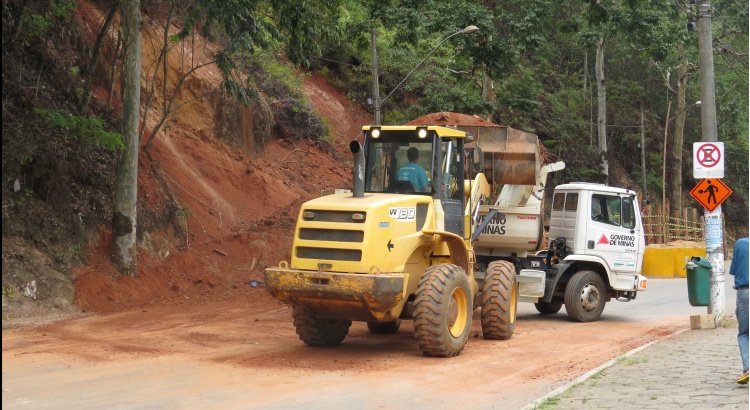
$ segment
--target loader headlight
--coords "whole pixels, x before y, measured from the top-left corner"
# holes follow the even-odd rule
[[[364,222],[365,220],[365,215],[361,213],[356,213],[352,214],[352,220],[356,222]]]
[[[303,214],[303,218],[306,220],[314,220],[316,219],[316,215],[314,212],[310,211],[305,211]]]
[[[418,130],[418,137],[422,139],[426,138],[427,134],[427,130],[423,128],[422,128]]]
[[[371,137],[376,139],[379,138],[380,134],[380,130],[376,128],[371,130]]]

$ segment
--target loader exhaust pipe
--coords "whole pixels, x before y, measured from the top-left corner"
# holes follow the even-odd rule
[[[365,160],[363,150],[361,144],[355,140],[349,143],[349,148],[353,155],[353,197],[364,197],[364,188]]]

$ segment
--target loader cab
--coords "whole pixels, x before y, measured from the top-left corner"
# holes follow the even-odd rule
[[[382,193],[431,196],[444,213],[444,226],[446,231],[464,236],[464,221],[463,217],[465,202],[463,189],[465,176],[463,151],[466,134],[455,129],[435,126],[381,126],[366,126],[362,128],[365,135],[363,151],[365,158],[364,192],[369,193]],[[424,178],[414,175],[415,170],[424,173]],[[414,160],[414,152],[418,153]]]

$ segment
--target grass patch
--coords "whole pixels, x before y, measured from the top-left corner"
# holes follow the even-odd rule
[[[557,397],[550,397],[552,398],[547,398],[544,402],[533,408],[536,410],[551,410],[555,408],[559,402],[560,399]]]
[[[621,364],[627,366],[634,365],[642,363],[646,363],[648,362],[648,358],[644,357],[640,358],[630,357],[621,356],[616,359],[616,364]]]

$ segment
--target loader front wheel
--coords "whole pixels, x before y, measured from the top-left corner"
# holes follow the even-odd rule
[[[578,322],[589,322],[597,320],[600,316],[604,308],[606,301],[605,284],[601,276],[595,272],[591,271],[580,271],[573,275],[567,285],[565,291],[565,305],[567,313],[572,320]]]
[[[482,329],[484,338],[494,340],[506,340],[512,337],[515,327],[517,303],[517,281],[515,267],[508,261],[494,261],[489,264],[485,278],[481,298],[482,304],[481,309]]]
[[[551,302],[538,302],[534,304],[538,312],[545,315],[550,314],[555,314],[559,312],[563,304],[563,301],[555,301]]]
[[[292,312],[293,322],[300,339],[307,345],[318,347],[325,347],[334,346],[340,344],[347,335],[352,322],[347,320],[342,320],[319,318],[307,309],[300,307],[294,307]]]
[[[369,331],[374,334],[392,334],[397,332],[400,327],[401,319],[397,319],[399,320],[388,322],[380,323],[372,322],[368,322],[367,325]]]
[[[463,349],[468,339],[471,324],[472,312],[472,299],[468,276],[462,268],[451,264],[441,264],[431,266],[423,273],[416,292],[414,318],[415,337],[423,354],[428,356],[443,357],[450,357],[457,356]]]

